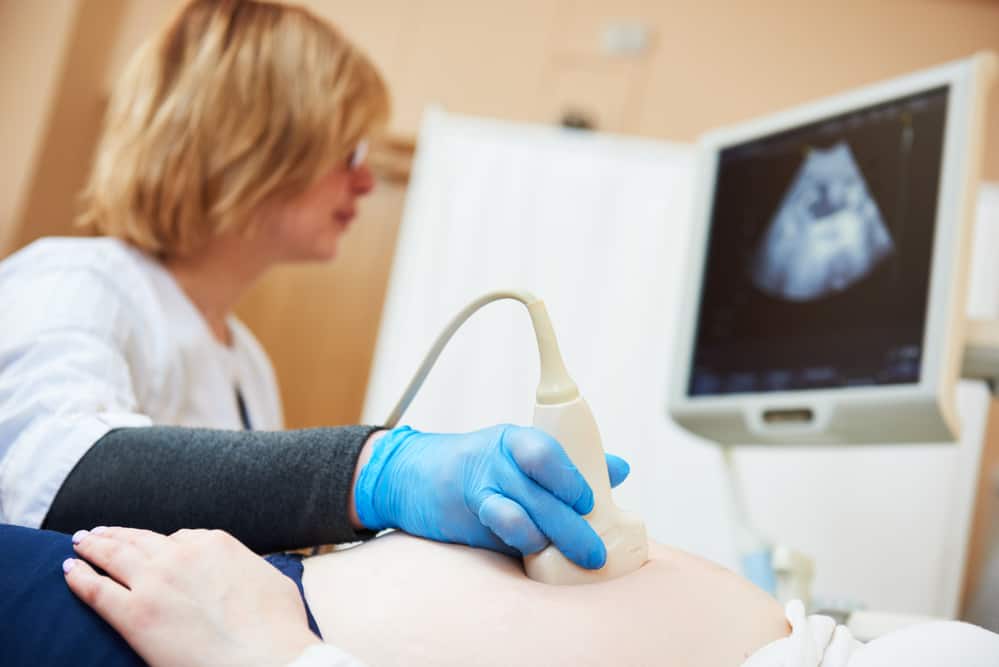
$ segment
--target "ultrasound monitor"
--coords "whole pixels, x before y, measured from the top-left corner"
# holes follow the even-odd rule
[[[682,427],[720,443],[869,443],[954,441],[958,435],[953,395],[963,349],[970,231],[982,155],[984,99],[995,68],[993,56],[981,56],[872,86],[766,118],[710,133],[701,140],[691,263],[679,325],[668,412]]]

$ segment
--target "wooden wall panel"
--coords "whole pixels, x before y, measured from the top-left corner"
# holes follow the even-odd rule
[[[51,109],[35,172],[32,176],[21,213],[24,223],[15,236],[15,246],[20,247],[42,236],[81,233],[72,225],[79,209],[78,195],[85,184],[100,131],[106,99],[103,93],[103,84],[120,23],[126,7],[126,0],[81,0],[79,13],[68,47],[65,64]]]
[[[69,0],[55,0],[45,3],[4,0],[0,5],[0,44],[4,45],[0,58],[0,144],[3,148],[4,157],[0,167],[0,257],[4,256],[20,231],[25,196],[39,160],[40,146],[45,140],[46,130],[54,99],[57,95],[70,39],[77,17],[77,4]]]
[[[975,593],[981,584],[981,579],[988,555],[987,551],[989,538],[999,533],[999,499],[997,495],[997,480],[999,480],[999,398],[993,398],[989,406],[988,419],[982,451],[980,469],[975,496],[974,511],[969,539],[967,560],[961,597],[963,613],[967,615]]]
[[[112,41],[113,47],[104,78],[105,94],[109,93],[124,66],[142,42],[160,26],[165,24],[182,4],[184,0],[126,0],[117,35]]]
[[[277,268],[268,273],[248,295],[238,309],[238,313],[258,337],[271,357],[281,389],[286,425],[292,428],[355,423],[359,420],[376,339],[397,232],[402,212],[405,189],[403,185],[380,182],[373,193],[359,203],[359,215],[342,241],[337,258],[332,263]]]

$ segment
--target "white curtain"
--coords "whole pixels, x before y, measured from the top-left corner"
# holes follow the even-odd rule
[[[643,514],[652,537],[733,567],[736,563],[718,450],[674,426],[665,415],[666,388],[680,278],[685,269],[693,180],[693,150],[690,146],[471,118],[433,111],[425,119],[397,248],[363,415],[370,424],[383,420],[439,330],[465,303],[494,288],[524,288],[546,300],[568,369],[594,410],[607,449],[631,460],[633,475],[615,494],[618,504]],[[967,537],[971,480],[983,432],[987,397],[981,386],[962,386],[959,399],[965,427],[961,445],[791,450],[742,450],[737,457],[755,523],[769,536],[815,557],[817,566],[816,596],[856,601],[877,609],[947,615],[955,613]],[[529,424],[538,374],[537,354],[526,312],[518,303],[493,303],[466,324],[447,349],[403,420],[421,430],[459,431],[501,422]],[[999,282],[995,266],[999,241],[999,190],[983,192],[981,216],[992,225],[978,236],[972,308],[977,316],[995,315]]]

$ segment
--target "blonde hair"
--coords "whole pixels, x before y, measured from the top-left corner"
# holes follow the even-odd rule
[[[215,234],[230,229],[246,229],[261,204],[301,192],[340,161],[346,161],[358,142],[386,122],[390,108],[385,82],[368,58],[331,26],[303,8],[251,0],[191,0],[173,21],[136,51],[113,92],[91,175],[83,195],[84,210],[78,222],[101,234],[122,238],[149,252],[162,256],[190,254]]]

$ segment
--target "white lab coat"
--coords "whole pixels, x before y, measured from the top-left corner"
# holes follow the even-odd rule
[[[228,348],[214,339],[206,322],[170,275],[158,262],[120,240],[108,238],[51,238],[38,241],[0,263],[0,522],[39,527],[63,482],[91,445],[115,427],[158,424],[241,430],[242,426],[234,390],[238,383],[254,429],[282,429],[281,407],[272,366],[251,332],[233,316],[229,321],[234,343]]]

